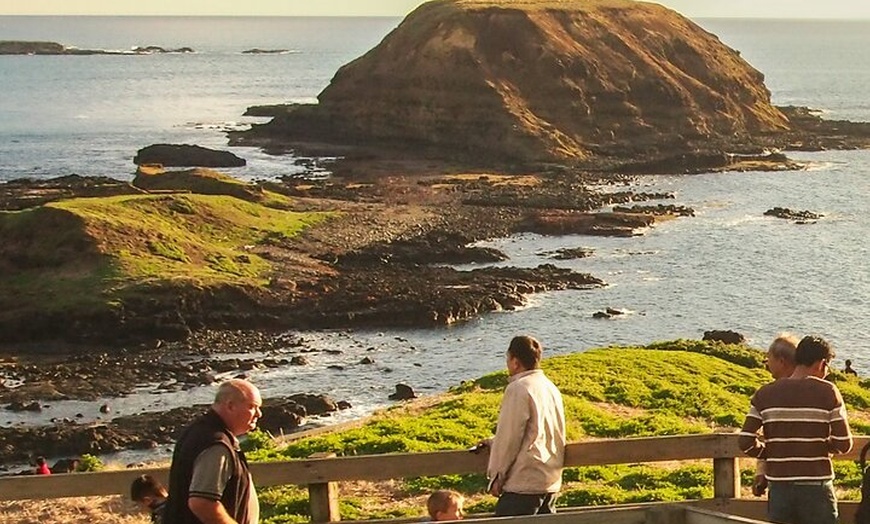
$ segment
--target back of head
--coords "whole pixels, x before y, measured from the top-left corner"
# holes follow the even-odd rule
[[[772,355],[794,365],[796,358],[796,350],[799,340],[796,336],[788,333],[782,333],[775,338],[769,347],[769,351]]]
[[[136,502],[142,502],[146,497],[155,498],[166,497],[166,488],[158,481],[153,477],[149,475],[142,475],[133,480],[131,487],[131,499]]]
[[[511,341],[508,350],[508,354],[517,359],[523,366],[527,370],[535,369],[539,367],[542,355],[542,349],[541,345],[535,338],[528,336],[516,336]]]
[[[433,520],[437,518],[439,513],[444,513],[450,510],[452,505],[458,506],[462,504],[463,496],[459,493],[453,490],[437,490],[431,494],[427,500],[427,510],[429,515]]]
[[[43,457],[41,456],[36,458],[36,465],[38,466],[42,466],[46,464],[46,459]]]
[[[796,364],[803,366],[811,366],[822,360],[829,361],[833,359],[835,355],[833,348],[828,342],[821,337],[816,335],[807,335],[801,340],[796,349],[795,358]]]

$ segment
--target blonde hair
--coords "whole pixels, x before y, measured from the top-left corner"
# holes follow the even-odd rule
[[[458,507],[464,503],[464,496],[453,490],[437,490],[430,495],[427,501],[427,508],[429,516],[433,519],[435,519],[438,513],[448,511],[451,505],[455,503]]]
[[[769,347],[769,351],[773,356],[784,360],[790,363],[795,364],[795,359],[796,349],[799,343],[798,337],[789,333],[780,333],[773,341]]]

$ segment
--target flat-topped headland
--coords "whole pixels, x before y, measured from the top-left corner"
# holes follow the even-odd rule
[[[580,162],[598,155],[642,153],[648,150],[694,149],[696,142],[733,143],[733,139],[788,129],[788,119],[772,105],[761,74],[715,37],[673,11],[656,4],[620,0],[515,2],[466,0],[443,0],[426,3],[412,13],[374,49],[338,70],[330,85],[318,96],[319,104],[298,107],[253,132],[287,137],[394,144],[400,142],[457,153],[523,161]]]
[[[763,156],[765,149],[804,143],[802,121],[773,105],[762,74],[715,36],[674,11],[657,4],[625,0],[551,1],[435,0],[417,8],[375,48],[339,69],[316,103],[250,109],[250,114],[274,116],[272,121],[245,132],[231,133],[232,143],[303,148],[315,143],[369,150],[389,149],[424,157],[504,164],[557,163],[593,169],[644,165],[656,162],[674,165],[676,172],[691,171],[696,162],[703,169],[716,168],[745,161],[727,153],[757,155],[755,168],[766,161],[781,168],[788,163],[784,157]],[[861,144],[867,146],[869,134],[865,128]],[[826,134],[826,130],[815,128],[813,134]]]

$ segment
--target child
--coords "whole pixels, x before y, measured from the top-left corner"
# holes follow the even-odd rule
[[[150,511],[151,520],[153,524],[162,524],[166,501],[168,493],[166,488],[158,481],[149,475],[141,475],[132,482],[131,489],[131,499],[139,504],[142,509]]]
[[[451,490],[439,490],[432,493],[427,500],[427,509],[432,521],[448,521],[461,520],[463,516],[464,497],[458,492]]]
[[[45,458],[40,456],[36,460],[36,466],[37,464],[36,473],[38,475],[51,475],[52,472],[48,466]]]

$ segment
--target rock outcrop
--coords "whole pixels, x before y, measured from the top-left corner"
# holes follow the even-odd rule
[[[762,75],[716,37],[675,12],[657,4],[624,0],[567,1],[545,0],[533,1],[437,0],[421,5],[375,48],[340,69],[314,105],[298,105],[276,115],[273,121],[232,137],[234,143],[255,143],[260,139],[398,147],[436,156],[513,161],[580,162],[598,155],[637,158],[667,152],[722,148],[750,142],[752,137],[788,129],[788,119],[772,105]]]
[[[246,165],[246,160],[228,151],[215,150],[195,145],[179,144],[155,144],[139,150],[133,160],[136,165],[151,164],[159,164],[163,166],[178,167],[240,167]]]
[[[161,168],[151,167],[146,165],[139,168],[132,183],[134,187],[148,191],[189,191],[196,194],[215,195],[227,195],[249,201],[260,201],[263,197],[263,189],[253,184],[248,184],[210,169],[198,168],[176,171],[165,171]]]

